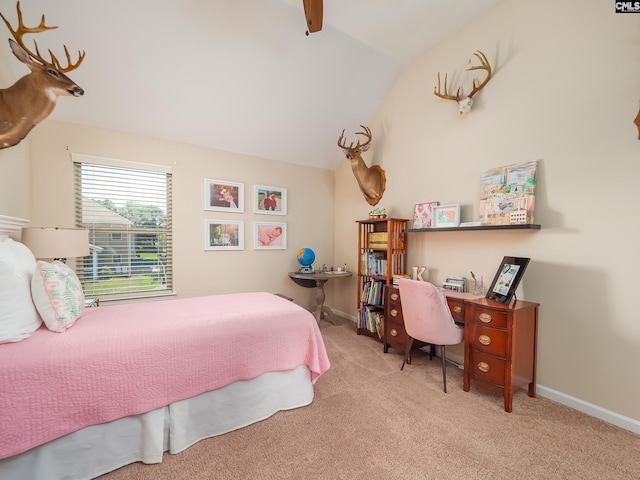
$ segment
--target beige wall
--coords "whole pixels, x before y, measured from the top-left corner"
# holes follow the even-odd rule
[[[449,40],[424,54],[405,70],[368,124],[374,133],[374,145],[364,158],[386,169],[387,190],[380,204],[393,216],[410,218],[415,202],[460,203],[464,221],[475,220],[482,172],[496,166],[539,160],[536,220],[543,228],[537,232],[451,232],[409,234],[409,265],[429,265],[429,280],[441,283],[446,275],[466,275],[473,271],[490,282],[504,254],[531,257],[518,297],[540,303],[538,381],[546,395],[589,404],[640,421],[640,385],[636,380],[640,363],[640,325],[636,305],[640,259],[637,236],[638,203],[635,199],[640,175],[640,143],[634,122],[640,96],[640,15],[615,15],[612,2],[543,0],[535,2],[511,1],[503,4]],[[370,209],[359,195],[345,160],[336,173],[336,259],[357,262],[355,219],[364,218]],[[461,72],[476,49],[484,51],[494,67],[494,77],[478,95],[471,114],[459,117],[455,103],[433,96],[437,72],[447,72],[469,92],[471,78]],[[356,294],[336,296],[336,307],[355,315]]]
[[[296,253],[303,245],[314,249],[320,262],[330,263],[333,256],[333,212],[330,208],[334,194],[333,172],[171,142],[47,120],[35,129],[29,138],[31,150],[31,214],[32,226],[74,226],[73,171],[70,156],[74,153],[173,166],[174,256],[174,285],[178,296],[183,297],[244,291],[267,291],[284,293],[303,306],[313,305],[315,299],[314,290],[299,287],[288,278],[287,272],[297,269]],[[245,213],[204,211],[204,178],[245,183]],[[242,220],[245,224],[245,249],[241,251],[204,251],[204,223],[205,219]],[[286,216],[254,214],[252,206],[254,184],[287,188],[288,207]],[[253,250],[253,221],[287,222],[287,250]],[[331,300],[333,290],[329,286],[326,297]]]

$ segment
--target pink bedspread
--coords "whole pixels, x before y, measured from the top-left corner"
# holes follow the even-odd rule
[[[53,333],[43,327],[21,342],[0,345],[0,458],[11,456],[87,426],[106,422],[130,415],[143,413],[241,380],[252,379],[266,372],[290,370],[302,365],[308,365],[314,383],[330,366],[321,335],[313,315],[292,302],[268,293],[244,293],[89,308],[66,333]]]

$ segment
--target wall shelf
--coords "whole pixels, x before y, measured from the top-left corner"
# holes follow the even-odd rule
[[[428,228],[409,228],[404,230],[404,232],[409,233],[434,232],[459,231],[498,230],[539,230],[542,226],[538,224],[516,224],[512,225],[493,225],[495,226],[488,225],[461,227]]]

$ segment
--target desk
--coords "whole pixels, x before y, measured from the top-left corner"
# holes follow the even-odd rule
[[[464,323],[464,357],[463,390],[469,392],[472,380],[477,386],[502,392],[505,412],[511,412],[514,392],[525,387],[529,396],[536,398],[536,382],[538,303],[516,300],[507,306],[474,294],[445,291],[447,302],[455,322]],[[384,352],[388,352],[388,347],[397,348],[403,355],[408,337],[404,328],[401,301],[398,288],[393,286],[386,286],[385,290],[387,309],[385,317]],[[408,364],[411,358],[409,353]]]
[[[289,277],[299,285],[307,288],[316,287],[316,304],[311,311],[315,316],[318,325],[324,312],[328,315],[326,318],[336,325],[341,324],[335,317],[331,309],[324,305],[325,298],[324,285],[328,280],[352,276],[352,272],[337,272],[315,273],[309,273],[289,272]]]

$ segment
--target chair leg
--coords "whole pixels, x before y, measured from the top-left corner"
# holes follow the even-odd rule
[[[446,364],[445,347],[443,344],[441,347],[442,371],[443,371],[443,379],[444,393],[447,393],[446,386]]]
[[[409,336],[409,341],[405,347],[405,354],[403,362],[401,367],[401,371],[402,371],[408,359],[412,349],[414,341],[414,338],[410,337]]]

